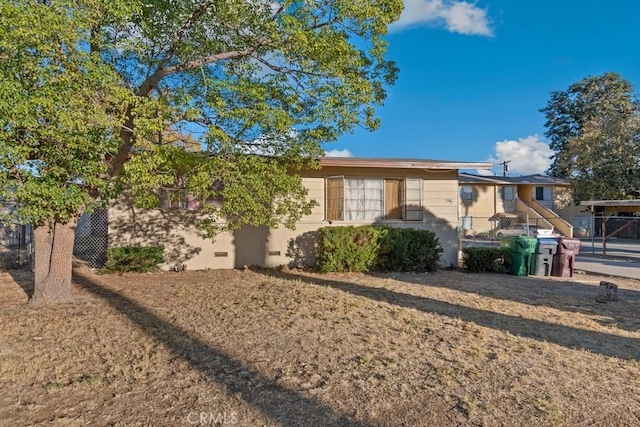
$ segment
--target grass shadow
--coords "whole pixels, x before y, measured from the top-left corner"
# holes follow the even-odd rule
[[[223,385],[231,393],[240,394],[243,400],[252,405],[281,425],[292,426],[325,426],[329,425],[352,426],[364,426],[362,424],[334,411],[320,402],[277,384],[275,381],[249,368],[231,356],[190,335],[187,331],[159,317],[141,305],[93,281],[91,277],[75,272],[73,277],[74,283],[97,297],[102,298],[149,335],[170,349],[173,354],[204,374],[213,381]]]
[[[429,298],[416,296],[380,288],[375,288],[348,282],[317,278],[303,274],[297,274],[274,270],[257,270],[268,276],[286,280],[301,281],[309,285],[329,287],[358,296],[424,312],[460,319],[466,322],[473,322],[478,325],[510,333],[517,336],[557,344],[570,349],[580,349],[607,356],[630,360],[640,360],[640,347],[637,339],[577,328],[539,320],[531,319],[463,306]]]
[[[424,284],[424,275],[394,274],[393,279],[404,282],[456,290],[462,292],[534,306],[542,306],[556,309],[572,313],[610,317],[614,322],[599,322],[608,325],[615,323],[616,327],[631,331],[640,330],[640,320],[637,315],[640,307],[640,292],[633,290],[620,288],[617,295],[622,299],[614,304],[602,304],[595,301],[598,290],[598,284],[593,285],[563,280],[539,279],[498,274],[484,273],[482,274],[494,278],[490,283],[483,283],[480,287],[471,280],[440,280],[439,273],[428,275],[428,283]],[[372,276],[389,277],[389,275],[374,275]],[[536,280],[535,285],[531,284],[532,280]],[[463,275],[468,274],[462,272],[457,274]]]
[[[34,292],[34,285],[35,285],[33,272],[29,269],[23,268],[18,269],[10,269],[6,271],[13,279],[22,289],[26,295],[28,300],[30,300]]]

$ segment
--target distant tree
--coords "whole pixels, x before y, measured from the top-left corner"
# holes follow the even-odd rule
[[[569,179],[574,183],[576,201],[594,199],[624,199],[636,196],[640,186],[640,106],[633,94],[632,85],[616,73],[606,73],[600,76],[588,77],[570,86],[568,90],[552,92],[550,102],[540,111],[545,114],[547,131],[545,135],[550,139],[550,148],[556,152],[553,158],[553,162],[548,171],[550,175]]]
[[[398,69],[385,59],[387,26],[401,15],[402,0],[322,0],[318,1],[210,0],[6,0],[0,6],[0,197],[16,201],[21,219],[35,225],[35,290],[31,303],[70,301],[72,253],[75,226],[80,215],[118,195],[127,186],[141,207],[157,206],[161,195],[177,197],[187,192],[203,200],[218,199],[224,203],[204,205],[209,219],[201,224],[212,233],[246,224],[292,225],[312,207],[298,173],[301,167],[313,167],[323,144],[359,126],[375,131],[379,124],[373,108],[385,99],[385,85],[393,84]],[[200,146],[189,139],[174,137],[183,130],[194,135]]]

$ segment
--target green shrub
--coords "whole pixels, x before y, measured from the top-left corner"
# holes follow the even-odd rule
[[[403,229],[379,226],[346,226],[342,227],[327,227],[319,229],[320,237],[320,242],[318,250],[318,264],[321,272],[356,272],[379,271],[434,271],[438,268],[440,257],[442,251],[435,233],[427,230]]]
[[[379,246],[379,237],[381,229],[370,226],[355,227],[351,225],[342,227],[326,227],[319,229],[320,235],[318,254],[318,264],[321,272],[365,272],[370,271],[375,267]]]
[[[117,247],[108,249],[107,254],[107,261],[101,272],[106,273],[140,272],[140,273],[158,271],[158,264],[162,263],[164,259],[163,254],[164,247],[160,246],[126,246],[124,247]]]
[[[395,228],[385,227],[380,235],[381,241],[376,270],[381,271],[397,271],[414,272],[435,271],[439,266],[442,249],[436,236],[432,231],[406,228]]]
[[[510,262],[511,260],[509,251],[501,248],[485,247],[471,247],[463,249],[463,262],[466,269],[471,272],[487,272],[508,273],[510,268]]]

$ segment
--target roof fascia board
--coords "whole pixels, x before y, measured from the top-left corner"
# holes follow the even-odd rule
[[[431,160],[407,159],[366,159],[343,157],[325,157],[320,159],[320,165],[324,167],[355,167],[388,168],[411,169],[429,169],[444,170],[467,169],[491,169],[494,164],[485,162],[455,162]]]

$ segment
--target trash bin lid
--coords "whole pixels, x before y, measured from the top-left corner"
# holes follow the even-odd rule
[[[515,236],[503,236],[501,237],[500,238],[500,245],[502,248],[509,249],[513,249],[516,245],[516,243]]]
[[[573,250],[578,250],[580,246],[580,240],[567,238],[561,238],[559,243],[565,247],[566,249]]]
[[[534,252],[536,248],[538,243],[538,238],[531,236],[516,236],[515,238],[516,246],[528,252]]]
[[[541,246],[542,244],[549,245],[558,245],[558,241],[556,239],[552,238],[540,238],[539,237],[538,242]]]

